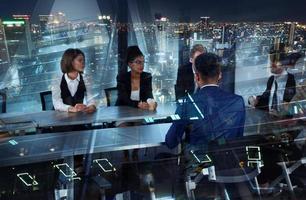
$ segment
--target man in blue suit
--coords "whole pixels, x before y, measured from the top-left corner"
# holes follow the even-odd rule
[[[221,69],[218,56],[211,53],[206,53],[198,56],[193,67],[194,70],[195,80],[200,89],[194,95],[190,95],[179,103],[176,113],[180,116],[180,120],[174,122],[168,131],[165,139],[166,145],[170,148],[176,147],[182,140],[185,130],[189,128],[189,137],[188,146],[191,147],[207,146],[207,144],[213,141],[226,140],[231,140],[243,136],[245,117],[245,105],[242,97],[225,91],[219,88],[218,83],[221,78]]]
[[[185,167],[186,175],[190,174],[187,171],[192,170],[188,166],[192,158],[191,154],[186,154],[190,150],[200,158],[213,148],[219,147],[214,144],[224,144],[226,141],[235,139],[243,136],[245,119],[245,108],[244,101],[242,97],[222,90],[217,84],[221,78],[221,69],[218,56],[211,53],[206,53],[198,56],[195,61],[193,68],[195,80],[199,89],[194,95],[190,95],[179,102],[176,113],[181,119],[174,122],[168,131],[165,139],[166,145],[170,148],[174,148],[186,138],[183,146],[185,146],[184,151],[185,152],[184,163],[181,167]],[[212,159],[217,170],[240,168],[239,161],[233,153],[227,154],[223,152],[210,152],[209,155]],[[240,194],[239,188],[248,188],[231,184],[225,184],[229,197],[234,197]],[[186,131],[186,137],[183,136]]]

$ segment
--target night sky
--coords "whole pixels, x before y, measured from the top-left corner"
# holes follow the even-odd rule
[[[191,21],[198,21],[200,16],[210,16],[215,21],[293,21],[306,22],[306,0],[290,0],[292,1],[273,0],[202,0],[128,0],[129,4],[133,5],[137,5],[138,9],[130,9],[131,14],[138,14],[142,21],[149,21],[153,19],[155,13],[160,13],[170,18],[170,21],[177,21],[190,18]],[[67,14],[68,18],[71,19],[93,18],[100,14],[112,14],[116,12],[113,5],[114,0],[25,0],[0,0],[0,17],[6,18],[14,14],[30,14],[33,16],[40,14],[49,14],[51,10],[54,11],[61,11]]]

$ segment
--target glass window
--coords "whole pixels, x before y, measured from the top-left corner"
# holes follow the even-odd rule
[[[306,83],[305,79],[306,49],[306,1],[296,0],[287,1],[267,0],[248,1],[244,0],[35,0],[1,0],[0,11],[0,199],[165,199],[240,199],[287,199],[304,199],[306,178],[305,173],[305,141]],[[62,82],[61,60],[65,51],[70,48],[79,49],[85,54],[85,67],[84,74],[89,84],[85,88],[77,78],[83,70],[76,70],[69,74],[75,75],[65,88],[58,89],[58,99],[66,101],[62,107],[54,111],[51,87]],[[83,101],[84,96],[97,100],[97,105]]]
[[[69,48],[80,48],[85,54],[85,75],[90,78],[95,96],[100,96],[100,101],[105,101],[104,96],[102,96],[104,88],[112,87],[116,85],[116,77],[118,69],[117,31],[115,10],[111,1],[98,2],[94,0],[73,2],[74,1],[59,1],[57,0],[52,3],[41,1],[31,1],[29,5],[24,5],[30,9],[35,8],[32,12],[27,10],[22,12],[18,10],[23,5],[19,5],[17,10],[12,9],[10,13],[4,17],[1,16],[0,36],[1,54],[1,88],[8,88],[8,112],[15,112],[19,111],[26,112],[41,111],[39,92],[49,91],[53,82],[61,78],[60,63],[61,58],[64,51]]]

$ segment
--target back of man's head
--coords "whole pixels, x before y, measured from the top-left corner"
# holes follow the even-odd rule
[[[195,69],[197,73],[199,73],[200,76],[203,81],[208,81],[213,80],[217,81],[219,78],[221,71],[220,58],[216,55],[212,53],[206,53],[198,56],[195,61]]]

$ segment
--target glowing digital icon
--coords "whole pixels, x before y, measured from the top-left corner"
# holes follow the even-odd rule
[[[98,164],[98,165],[103,171],[107,173],[109,172],[116,171],[116,168],[110,163],[108,159],[104,158],[102,159],[97,159],[93,161],[94,163]]]
[[[67,178],[72,178],[78,175],[76,173],[67,163],[62,163],[64,164],[58,164],[53,166],[56,168]]]
[[[14,146],[18,144],[19,143],[15,140],[9,140],[9,143]]]
[[[28,174],[30,173],[19,173],[21,174],[17,174],[17,176],[27,187],[34,186],[38,185],[38,182],[30,175]]]
[[[203,163],[210,163],[212,161],[210,157],[206,154],[200,154],[192,150],[190,152],[192,155],[197,161],[197,162],[202,164]]]
[[[248,159],[247,166],[250,167],[262,167],[263,165],[263,163],[261,159],[262,159],[260,147],[258,146],[247,146],[246,149],[246,151]]]
[[[181,119],[179,115],[177,114],[173,115],[170,116],[173,121],[178,120],[180,120]]]
[[[153,117],[147,117],[146,119],[145,117],[145,122],[148,123],[153,123],[154,121]]]
[[[248,146],[246,148],[246,152],[248,157],[248,161],[249,160],[257,161],[262,159],[260,147],[258,146]]]

